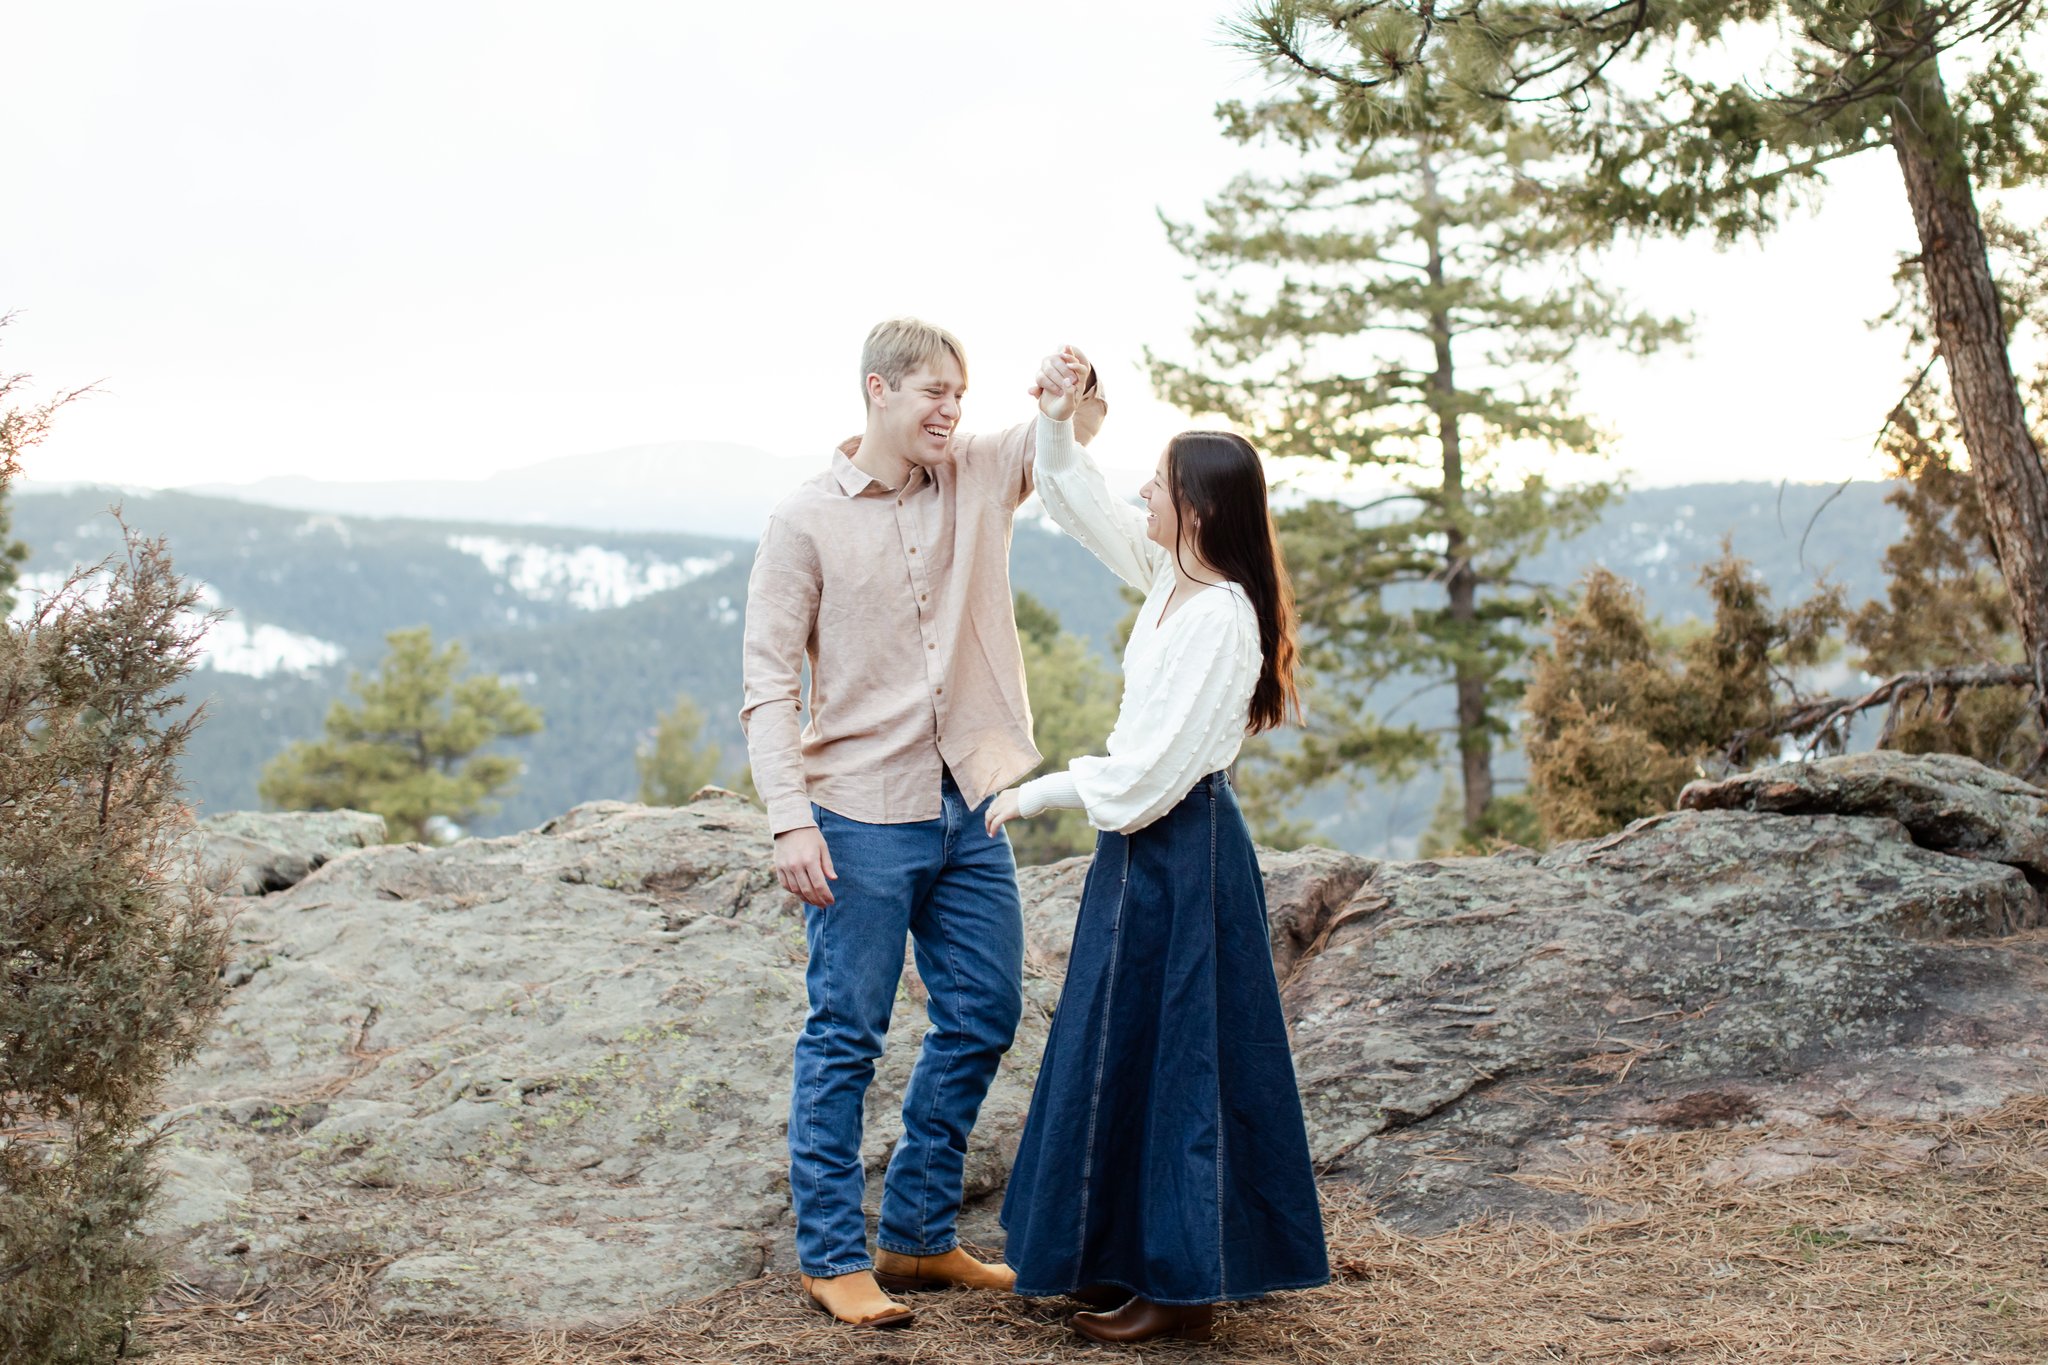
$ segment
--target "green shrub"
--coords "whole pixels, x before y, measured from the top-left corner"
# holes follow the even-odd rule
[[[221,1001],[225,929],[213,901],[189,874],[179,843],[191,820],[180,798],[176,759],[199,718],[173,690],[193,667],[207,619],[174,571],[164,544],[130,535],[126,555],[79,573],[0,638],[0,961],[0,1360],[19,1365],[106,1359],[119,1349],[156,1279],[149,1243],[137,1233],[153,1192],[146,1122],[165,1074],[194,1051]],[[0,459],[0,487],[13,461]]]

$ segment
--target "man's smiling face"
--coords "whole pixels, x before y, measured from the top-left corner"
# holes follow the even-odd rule
[[[928,467],[945,463],[951,457],[950,444],[959,420],[966,387],[960,364],[949,354],[944,353],[904,375],[901,384],[892,390],[884,384],[872,400],[881,413],[892,446],[915,464]]]

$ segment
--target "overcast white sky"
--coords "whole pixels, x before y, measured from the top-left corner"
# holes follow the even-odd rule
[[[20,312],[0,342],[0,368],[32,371],[43,387],[105,381],[29,460],[29,477],[165,485],[292,474],[341,479],[477,476],[551,457],[669,439],[737,440],[780,455],[808,455],[859,426],[857,347],[878,317],[914,312],[958,331],[973,363],[967,425],[989,430],[1026,414],[1021,386],[1039,353],[1072,339],[1101,361],[1119,402],[1101,447],[1112,462],[1142,468],[1185,417],[1149,398],[1138,348],[1176,349],[1192,316],[1192,291],[1155,215],[1190,216],[1244,161],[1211,116],[1218,98],[1257,96],[1264,80],[1219,38],[1227,5],[1201,0],[1044,0],[1027,8],[933,0],[865,5],[425,3],[184,3],[14,6],[0,109],[9,211],[0,217],[0,307]],[[1636,482],[1877,476],[1869,443],[1906,370],[1895,338],[1864,326],[1890,299],[1889,269],[1912,232],[1894,164],[1883,155],[1846,166],[1821,215],[1798,220],[1760,248],[1661,242],[1618,270],[1649,305],[1698,315],[1697,346],[1647,363],[1589,359],[1584,403],[1621,434],[1620,461]]]

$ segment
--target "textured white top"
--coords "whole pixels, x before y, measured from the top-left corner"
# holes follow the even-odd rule
[[[1145,512],[1113,496],[1088,453],[1073,441],[1072,424],[1039,417],[1034,472],[1038,494],[1054,520],[1123,580],[1148,593],[1124,654],[1124,691],[1117,721],[1106,743],[1107,756],[1077,758],[1067,770],[1024,784],[1019,807],[1033,815],[1050,805],[1081,805],[1096,828],[1130,834],[1165,815],[1202,776],[1232,764],[1246,735],[1250,700],[1263,663],[1256,615],[1243,590],[1232,582],[1204,588],[1181,601],[1162,627],[1158,618],[1177,581],[1171,553],[1148,539]]]

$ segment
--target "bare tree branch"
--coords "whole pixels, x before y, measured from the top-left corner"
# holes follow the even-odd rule
[[[2017,664],[1943,668],[1897,674],[1857,698],[1823,697],[1801,702],[1778,713],[1766,724],[1739,732],[1721,748],[1721,757],[1733,766],[1747,761],[1750,748],[1758,742],[1784,736],[1813,736],[1807,745],[1808,754],[1839,725],[1862,712],[1882,705],[1891,707],[1878,747],[1883,747],[1896,732],[1899,705],[1917,694],[1932,703],[1938,691],[1950,699],[1942,704],[1952,706],[1954,693],[1985,687],[2033,687],[2032,667]]]

